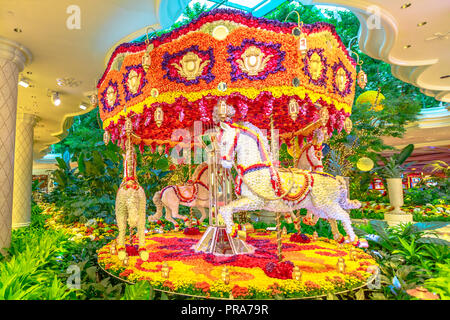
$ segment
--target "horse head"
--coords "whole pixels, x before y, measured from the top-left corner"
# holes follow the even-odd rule
[[[220,156],[221,163],[224,168],[229,169],[232,167],[234,160],[235,153],[237,145],[237,141],[239,134],[239,130],[235,128],[224,122],[220,122],[221,131],[218,137],[218,141]]]

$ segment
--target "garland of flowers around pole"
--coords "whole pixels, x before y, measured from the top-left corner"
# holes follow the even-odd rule
[[[329,136],[335,129],[342,130],[344,120],[350,115],[355,90],[356,66],[332,25],[320,22],[310,25],[303,25],[303,33],[307,37],[308,51],[304,57],[298,49],[298,38],[291,32],[298,24],[278,22],[252,16],[239,11],[218,9],[200,15],[198,19],[165,35],[151,39],[149,43],[153,49],[148,52],[151,67],[145,72],[142,66],[142,59],[147,50],[147,43],[125,43],[116,48],[98,85],[100,100],[100,112],[104,129],[110,132],[113,142],[121,135],[117,129],[127,116],[138,115],[134,119],[135,130],[141,138],[140,144],[152,145],[165,144],[167,149],[178,144],[170,139],[173,129],[190,127],[197,120],[207,123],[211,121],[213,108],[219,98],[224,98],[237,109],[233,121],[250,121],[261,129],[268,129],[266,108],[268,103],[282,141],[287,142],[293,138],[293,133],[301,129],[316,118],[318,111],[314,105],[327,106],[331,117],[326,126]],[[299,115],[293,120],[289,117],[287,107],[292,98],[299,104]],[[218,25],[229,29],[225,39],[217,38],[213,32]],[[155,123],[155,112],[164,113],[163,125]],[[121,64],[117,63],[116,58],[124,59]]]

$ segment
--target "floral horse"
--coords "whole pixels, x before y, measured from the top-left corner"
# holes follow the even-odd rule
[[[209,202],[208,167],[207,163],[199,164],[192,175],[192,180],[189,180],[185,185],[171,185],[154,194],[153,201],[157,210],[154,216],[149,216],[149,221],[155,221],[161,218],[164,206],[166,213],[166,219],[174,224],[176,229],[178,227],[178,223],[173,218],[188,220],[186,217],[178,214],[179,206],[180,204],[185,206],[198,208],[202,215],[199,222],[203,222],[206,217],[205,207],[209,207]]]
[[[313,138],[311,142],[306,144],[302,149],[297,164],[297,168],[305,170],[314,171],[323,171],[322,157],[322,144],[326,138],[326,134],[323,128],[319,128],[313,131]],[[336,220],[330,219],[328,221],[331,227],[334,239],[341,242],[345,239],[340,233],[337,226]],[[312,216],[312,212],[308,210],[308,214],[303,218],[303,222],[308,225],[314,226],[317,222],[320,217],[316,215],[313,219]]]
[[[351,225],[351,221],[348,214],[344,209],[357,208],[361,205],[359,201],[350,201],[347,197],[347,192],[344,179],[340,177],[335,177],[325,173],[303,170],[296,168],[275,168],[272,163],[267,140],[262,133],[260,129],[247,122],[242,125],[234,123],[230,124],[222,122],[220,125],[222,130],[218,137],[222,166],[229,169],[234,165],[240,179],[240,198],[220,208],[219,212],[225,221],[227,233],[231,233],[233,228],[233,213],[250,210],[265,210],[275,212],[291,212],[296,209],[305,208],[312,211],[314,215],[326,219],[340,220],[343,224],[350,241],[355,245],[360,245]],[[234,162],[235,154],[237,158],[237,168]]]
[[[130,228],[130,239],[132,235],[131,232],[132,228],[137,228],[139,243],[139,254],[141,259],[145,261],[148,259],[148,252],[145,251],[145,229],[146,207],[146,198],[144,190],[137,180],[136,171],[136,154],[134,146],[131,142],[128,136],[125,142],[124,165],[124,176],[116,196],[115,209],[116,219],[119,231],[117,240],[118,248],[118,256],[120,260],[124,260],[127,255],[125,248],[125,237],[127,222]]]

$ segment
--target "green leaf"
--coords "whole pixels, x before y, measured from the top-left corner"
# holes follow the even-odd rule
[[[159,159],[158,160],[155,165],[156,170],[167,171],[169,167],[169,162],[167,158],[163,157]]]
[[[326,297],[326,300],[339,300],[337,297],[337,296],[332,293],[328,293]]]
[[[361,289],[357,291],[355,295],[356,299],[359,300],[365,300],[365,296],[364,291],[365,290]]]
[[[153,289],[148,281],[140,281],[133,285],[127,285],[125,289],[125,293],[121,300],[149,300],[154,293],[153,294]]]
[[[166,293],[162,292],[161,294],[161,298],[159,299],[164,300],[169,300],[169,299]]]
[[[63,170],[67,170],[69,169],[66,162],[60,157],[56,157],[56,161],[58,162],[58,167]]]
[[[414,149],[414,145],[412,144],[410,144],[405,147],[404,147],[398,156],[397,160],[397,164],[399,165],[403,164],[406,160],[412,153]]]
[[[450,246],[450,242],[443,239],[431,237],[423,237],[417,240],[418,243],[432,244],[439,245]]]
[[[78,159],[78,169],[80,173],[84,174],[85,172],[85,166],[84,159],[85,157],[83,152],[81,152]]]

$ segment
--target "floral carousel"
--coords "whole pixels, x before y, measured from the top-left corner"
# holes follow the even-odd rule
[[[186,25],[159,36],[151,37],[140,43],[124,43],[116,48],[98,85],[98,102],[103,125],[105,143],[115,143],[124,149],[124,176],[116,198],[117,238],[98,251],[98,262],[104,271],[126,282],[147,280],[157,289],[177,294],[222,299],[271,299],[280,294],[291,299],[308,298],[357,289],[370,284],[378,270],[374,259],[364,251],[368,242],[355,236],[348,213],[349,209],[361,207],[360,201],[348,199],[348,189],[345,178],[322,172],[322,145],[334,132],[351,131],[350,117],[356,84],[365,87],[366,75],[350,56],[332,25],[323,23],[304,25],[298,15],[298,23],[283,23],[228,10],[212,10]],[[182,154],[176,163],[188,164],[190,171],[185,184],[166,187],[152,196],[156,212],[146,212],[146,196],[136,173],[136,154],[146,146],[162,150],[169,156]],[[277,228],[257,229],[250,223],[236,223],[237,215],[263,210],[275,218]],[[333,239],[302,233],[300,222],[313,227],[320,218],[330,223]],[[178,214],[179,205],[200,208],[204,224],[196,223],[193,214],[186,216]],[[294,160],[288,168],[278,162],[279,146],[285,143]],[[157,224],[163,216],[175,226],[169,232],[147,227],[148,223]],[[282,219],[296,228],[290,233],[280,227]],[[299,209],[307,209],[307,215],[302,218]],[[338,230],[338,222],[342,225],[345,235]],[[176,219],[185,222],[182,229]]]

